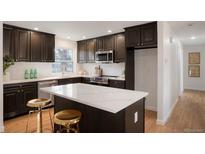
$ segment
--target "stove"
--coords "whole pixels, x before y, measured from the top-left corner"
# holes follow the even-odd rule
[[[101,85],[108,85],[109,83],[109,78],[111,77],[115,77],[117,76],[112,76],[102,75],[104,76],[96,77],[91,77],[90,79],[90,83]]]

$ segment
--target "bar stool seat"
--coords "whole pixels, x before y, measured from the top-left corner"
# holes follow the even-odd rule
[[[39,98],[37,99],[33,99],[29,101],[28,100],[27,106],[29,107],[40,108],[38,107],[42,108],[50,104],[52,102],[50,101],[52,100],[43,98]]]
[[[28,126],[31,113],[36,113],[37,111],[37,132],[39,133],[43,132],[42,127],[42,111],[44,111],[46,110],[42,108],[44,108],[50,104],[51,103],[51,99],[39,98],[35,99],[33,99],[27,102],[27,106],[32,108],[36,108],[34,110],[30,110],[29,113],[29,114],[26,127],[26,133],[28,130]],[[53,131],[53,124],[51,116],[50,109],[48,109],[49,111],[48,110],[51,125],[52,129],[52,133]]]
[[[56,124],[64,127],[65,128],[61,130],[66,130],[68,132],[72,131],[75,132],[79,132],[79,123],[82,115],[80,111],[72,109],[66,109],[68,110],[64,110],[57,112],[54,116],[54,123]]]

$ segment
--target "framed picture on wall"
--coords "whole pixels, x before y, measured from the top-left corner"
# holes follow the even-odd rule
[[[188,68],[188,76],[191,77],[200,77],[200,66],[198,65],[189,65]]]
[[[190,52],[189,55],[189,64],[200,64],[200,52]]]

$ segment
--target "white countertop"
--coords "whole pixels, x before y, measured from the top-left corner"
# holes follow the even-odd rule
[[[114,113],[116,113],[145,97],[149,94],[148,93],[139,91],[128,90],[116,88],[107,87],[92,85],[80,83],[75,83],[77,84],[71,84],[58,86],[54,86],[40,89],[41,90],[48,93],[68,99],[84,104],[90,106],[103,110]]]
[[[3,83],[4,85],[9,84],[25,83],[30,82],[35,82],[44,81],[53,80],[64,79],[68,78],[83,77],[88,77],[88,78],[92,76],[86,75],[79,75],[75,74],[73,75],[65,75],[57,76],[47,77],[43,77],[35,79],[27,79],[15,80],[3,81]],[[118,78],[113,77],[109,77],[109,79],[116,80],[120,80],[124,81],[125,79],[126,78],[116,77]]]

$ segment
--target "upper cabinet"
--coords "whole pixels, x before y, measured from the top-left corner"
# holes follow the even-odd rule
[[[115,48],[114,55],[115,53],[114,60],[116,62],[124,62],[125,60],[126,53],[125,42],[125,37],[124,33],[119,33],[121,34],[116,34],[115,37]]]
[[[125,51],[126,53],[125,46],[125,37],[124,33],[118,33],[120,34],[115,34],[101,37],[87,40],[79,41],[78,42],[78,63],[91,63],[95,62],[95,52],[98,51],[104,51],[113,50],[114,52],[114,62],[124,62],[125,58]]]
[[[44,53],[43,57],[44,61],[49,62],[54,62],[55,60],[55,50],[54,52],[55,48],[55,36],[50,34],[46,34],[48,35],[44,35]]]
[[[114,35],[107,35],[109,36],[104,36],[103,39],[103,49],[104,51],[113,50],[115,49],[114,45],[116,44],[114,44],[115,38],[114,40]]]
[[[86,50],[87,60],[86,61],[90,63],[91,63],[95,62],[95,58],[96,44],[96,39],[89,39],[91,40],[87,40],[86,43]]]
[[[77,46],[78,50],[77,55],[78,63],[86,63],[86,41],[79,41],[78,43],[77,41]]]
[[[31,61],[34,62],[42,62],[43,60],[44,42],[43,34],[38,32],[31,32]]]
[[[31,30],[13,26],[8,25],[4,25],[3,34],[3,46],[4,52],[3,50],[4,56],[9,55],[15,59],[15,61],[22,61],[41,62],[53,62],[54,60],[55,39],[55,35],[46,33],[33,31]]]
[[[30,61],[30,31],[28,31],[24,29],[15,29],[15,61]]]
[[[15,56],[14,46],[15,40],[15,31],[13,27],[5,26],[3,28],[3,49],[4,53],[3,51],[3,56],[10,55],[13,59]]]
[[[157,22],[153,22],[146,24],[137,26],[125,28],[126,42],[126,47],[130,48],[146,48],[157,47]]]

